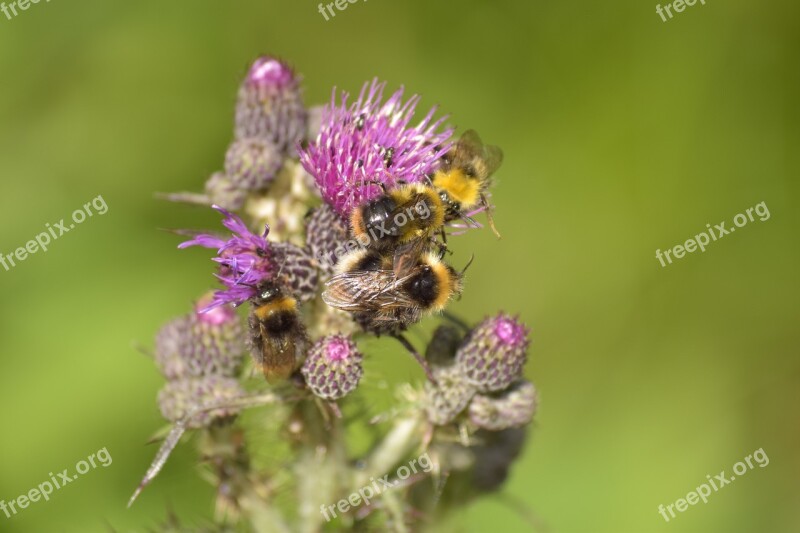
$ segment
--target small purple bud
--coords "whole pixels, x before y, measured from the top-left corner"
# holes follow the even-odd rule
[[[481,393],[502,390],[521,377],[523,367],[527,359],[527,350],[529,343],[527,328],[519,321],[503,312],[494,317],[487,318],[474,328],[457,353],[456,359],[468,381],[474,385]]]
[[[352,392],[357,386],[363,374],[362,362],[363,358],[355,343],[348,337],[340,335],[332,335],[323,338],[316,342],[310,350],[301,371],[308,387],[316,396],[328,400],[337,400]]]

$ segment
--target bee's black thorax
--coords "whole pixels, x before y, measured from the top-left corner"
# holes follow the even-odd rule
[[[438,296],[441,289],[439,281],[433,271],[430,267],[425,266],[405,284],[405,290],[412,299],[419,303],[420,306],[425,308],[431,306]]]

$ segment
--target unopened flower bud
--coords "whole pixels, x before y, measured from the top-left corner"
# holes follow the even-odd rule
[[[225,172],[232,184],[236,189],[248,191],[258,191],[267,189],[274,180],[283,163],[283,155],[278,147],[271,140],[255,137],[236,138],[230,145],[225,156]]]
[[[493,431],[501,430],[512,427],[521,427],[531,422],[536,411],[538,402],[536,389],[533,384],[525,380],[521,380],[516,383],[506,390],[500,393],[483,395],[479,394],[472,398],[469,408],[469,418],[478,427]]]
[[[505,313],[501,313],[494,317],[487,318],[471,331],[467,339],[457,352],[456,359],[468,381],[482,392],[500,391],[521,377],[522,370],[527,358],[527,349],[529,344],[528,331],[523,324]]]
[[[310,350],[301,371],[309,388],[316,396],[328,400],[336,400],[345,396],[356,388],[363,374],[362,361],[363,357],[354,342],[347,337],[340,335],[332,335],[321,339],[314,344]]]
[[[327,203],[315,209],[306,219],[306,243],[322,272],[326,274],[332,274],[336,263],[338,259],[335,253],[336,249],[341,247],[348,239],[348,230],[347,225],[335,211]]]
[[[257,137],[270,141],[281,153],[292,154],[296,144],[304,138],[307,130],[307,112],[303,104],[299,78],[287,64],[273,57],[264,56],[254,62],[240,88],[236,108],[236,117],[235,132],[237,138]]]
[[[191,428],[208,427],[213,420],[234,415],[239,411],[235,408],[222,408],[211,411],[194,411],[214,402],[221,402],[241,396],[245,393],[236,379],[214,375],[196,378],[187,378],[168,382],[159,392],[158,401],[161,412],[165,419],[171,422],[176,422],[191,414],[193,415],[186,425]]]
[[[441,366],[435,366],[431,368],[433,376],[436,381],[435,385],[428,380],[425,385],[426,396],[425,401],[425,408],[429,420],[436,425],[445,425],[453,421],[465,408],[475,393],[475,388],[466,381],[458,365]]]
[[[155,359],[166,378],[171,380],[212,375],[225,376],[234,376],[241,363],[246,350],[244,342],[245,335],[238,317],[231,307],[219,307],[202,314],[198,311],[176,318],[164,326],[157,335],[155,345]],[[205,297],[197,305],[197,310],[202,308],[211,300]]]

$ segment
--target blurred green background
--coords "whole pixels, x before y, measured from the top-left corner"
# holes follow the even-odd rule
[[[153,364],[133,348],[136,341],[149,346],[158,326],[187,308],[211,282],[211,263],[204,251],[177,252],[175,236],[156,231],[160,227],[218,227],[217,214],[154,200],[154,191],[199,190],[207,175],[219,168],[231,134],[236,88],[250,61],[263,52],[287,57],[305,77],[306,102],[323,103],[334,85],[352,91],[375,75],[423,95],[423,107],[439,103],[460,129],[473,128],[507,154],[494,193],[500,241],[484,230],[454,240],[456,266],[475,253],[464,296],[453,309],[474,321],[500,308],[520,315],[534,330],[528,374],[540,390],[541,406],[534,431],[501,496],[487,497],[451,521],[460,531],[529,531],[529,526],[509,502],[520,501],[554,532],[735,532],[800,530],[800,394],[798,260],[798,115],[800,7],[791,1],[706,1],[664,23],[655,12],[655,2],[361,1],[326,22],[310,1],[58,2],[34,4],[11,21],[0,15],[0,252],[7,254],[99,194],[110,208],[9,271],[0,270],[2,361],[0,365],[0,499],[11,500],[105,446],[113,460],[11,518],[0,515],[0,532],[143,531],[163,520],[169,508],[192,524],[211,517],[212,488],[198,477],[192,446],[183,446],[131,511],[124,505],[156,450],[144,442],[162,423],[154,396],[163,382]],[[662,269],[654,255],[764,200],[772,215]],[[771,460],[666,524],[657,511],[760,447]],[[418,366],[387,342],[380,342],[371,349],[368,374],[422,379]]]

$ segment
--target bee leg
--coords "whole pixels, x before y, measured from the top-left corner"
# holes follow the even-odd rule
[[[498,239],[501,239],[501,236],[498,231],[495,225],[492,213],[492,209],[486,198],[484,194],[481,194],[480,196],[483,203],[486,207],[486,214],[488,223],[491,229]]]
[[[386,191],[386,186],[383,182],[375,180],[366,180],[361,183],[364,183],[372,185],[377,185],[381,187],[382,191],[385,195]]]
[[[398,340],[409,352],[423,368],[429,381],[435,384],[437,383],[425,358],[421,355],[419,353],[402,333],[396,333],[391,335]]]

